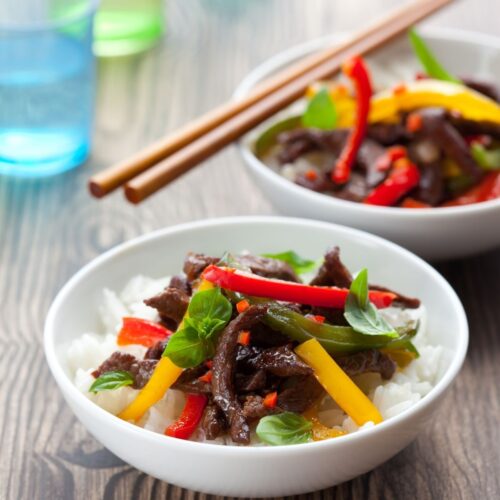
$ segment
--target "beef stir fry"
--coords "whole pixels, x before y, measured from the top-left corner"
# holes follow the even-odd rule
[[[314,191],[342,199],[371,205],[413,208],[447,207],[487,201],[500,197],[500,113],[499,94],[496,86],[490,83],[451,76],[437,61],[421,38],[413,30],[410,35],[416,54],[423,64],[425,73],[418,74],[415,81],[401,82],[388,89],[374,94],[368,67],[360,57],[345,62],[344,73],[353,83],[354,90],[350,91],[345,85],[325,82],[314,85],[307,91],[307,107],[302,115],[290,117],[273,125],[258,138],[255,144],[255,153],[267,164],[298,185]],[[435,64],[428,64],[431,57]]]
[[[355,278],[341,261],[339,247],[329,249],[308,285],[299,277],[316,265],[291,251],[269,257],[248,255],[216,257],[193,253],[186,255],[182,274],[172,278],[168,287],[144,302],[158,312],[158,321],[126,317],[117,338],[118,345],[139,344],[148,348],[142,359],[124,352],[115,352],[91,374],[96,379],[89,390],[94,393],[127,385],[139,391],[134,400],[118,415],[125,420],[139,422],[148,410],[171,388],[185,394],[185,406],[180,416],[164,430],[170,436],[188,440],[197,432],[209,441],[227,435],[234,443],[248,445],[255,434],[261,442],[269,444],[291,444],[341,435],[343,430],[325,427],[317,418],[318,408],[327,399],[332,400],[359,425],[369,422],[378,423],[383,419],[376,407],[351,378],[367,373],[378,374],[382,381],[391,379],[398,368],[419,355],[411,341],[416,331],[416,324],[392,326],[379,311],[385,307],[418,308],[421,302],[385,288],[368,284],[366,270],[362,270]]]

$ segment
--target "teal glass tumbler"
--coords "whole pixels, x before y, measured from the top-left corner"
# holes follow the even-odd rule
[[[89,153],[93,117],[95,76],[92,42],[93,19],[97,6],[97,0],[1,0],[0,7],[0,174],[24,177],[41,177],[55,174],[75,167],[84,162]]]

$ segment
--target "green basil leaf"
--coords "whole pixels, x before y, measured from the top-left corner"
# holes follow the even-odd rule
[[[423,67],[427,75],[433,78],[454,83],[462,83],[461,81],[446,71],[446,70],[437,59],[424,41],[414,29],[410,29],[408,33],[411,44],[415,53]]]
[[[472,143],[470,150],[472,155],[477,164],[485,170],[500,170],[500,148],[492,149],[487,149],[479,143]]]
[[[208,339],[212,337],[222,329],[226,324],[228,322],[221,319],[211,318],[207,317],[200,320],[193,319],[188,317],[184,321],[185,325],[193,328],[197,331],[200,338],[204,339]]]
[[[188,309],[188,314],[190,319],[197,321],[208,319],[216,319],[225,322],[229,321],[232,313],[232,306],[229,300],[222,295],[220,288],[216,287],[211,289],[196,293],[191,300]]]
[[[272,415],[261,418],[257,426],[256,431],[257,435],[262,442],[272,445],[287,445],[305,443],[311,440],[312,436],[312,423],[304,417],[298,414],[290,412],[286,412],[276,415]]]
[[[302,126],[310,128],[316,128],[325,130],[329,130],[334,128],[337,122],[337,113],[334,101],[331,99],[328,89],[324,88],[318,92],[311,98],[303,115],[302,116]]]
[[[110,371],[104,373],[95,380],[89,388],[89,392],[94,393],[100,392],[106,390],[112,390],[117,389],[121,387],[131,385],[134,383],[134,379],[132,375],[128,372],[123,370],[118,370],[114,371]]]
[[[382,335],[393,338],[399,336],[397,332],[379,313],[377,309],[368,299],[368,274],[366,269],[363,269],[352,282],[348,296],[346,300],[344,316],[352,328],[357,332],[366,335]]]
[[[322,259],[318,260],[311,260],[305,259],[298,255],[295,251],[289,250],[289,251],[273,254],[270,253],[262,254],[263,257],[271,258],[285,262],[289,264],[297,274],[302,274],[310,272],[321,265]]]
[[[184,368],[188,368],[196,366],[203,362],[208,356],[209,347],[205,339],[201,338],[196,329],[190,326],[186,326],[174,334],[169,340],[162,355],[168,357],[178,366]]]

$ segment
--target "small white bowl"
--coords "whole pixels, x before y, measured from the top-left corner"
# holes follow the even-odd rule
[[[240,152],[253,178],[273,204],[284,214],[334,222],[369,231],[401,244],[425,258],[434,260],[461,257],[488,250],[500,246],[500,231],[496,230],[500,216],[500,199],[461,207],[418,209],[409,209],[369,206],[339,199],[309,190],[293,183],[268,167],[255,156],[252,149],[252,142],[258,134],[276,120],[275,116],[260,126],[240,143]],[[426,29],[421,32],[439,58],[452,73],[464,76],[468,75],[496,82],[500,82],[500,38],[464,31],[437,29]],[[401,80],[413,78],[419,67],[407,40],[403,37],[368,58],[375,84],[379,87],[392,85]],[[240,84],[234,94],[235,98],[242,97],[261,81],[304,56],[334,43],[342,37],[338,36],[318,39],[292,48],[271,58],[251,72]]]
[[[109,251],[89,263],[66,284],[53,302],[46,321],[44,336],[45,353],[52,373],[65,398],[77,417],[95,438],[120,458],[148,474],[183,487],[212,494],[257,497],[290,495],[321,489],[346,481],[379,465],[408,445],[425,427],[437,408],[444,393],[458,373],[465,356],[468,342],[468,325],[462,305],[451,287],[439,273],[421,259],[393,243],[357,230],[310,220],[272,217],[238,217],[197,222],[166,229],[134,240]],[[421,298],[428,311],[429,343],[445,346],[447,354],[447,368],[433,389],[409,410],[370,429],[330,440],[299,445],[272,447],[236,447],[184,441],[148,431],[121,420],[92,403],[75,387],[65,361],[68,343],[86,331],[99,331],[98,309],[103,287],[120,290],[130,278],[138,273],[158,278],[179,272],[185,253],[191,250],[217,255],[229,250],[237,252],[245,249],[255,253],[274,252],[292,249],[309,258],[319,257],[330,245],[339,245],[347,265],[353,270],[366,266],[373,281]]]

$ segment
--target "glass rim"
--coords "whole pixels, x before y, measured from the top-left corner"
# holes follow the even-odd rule
[[[21,22],[11,21],[4,21],[0,20],[0,30],[18,32],[44,31],[66,26],[94,15],[97,10],[101,0],[86,0],[87,5],[82,10],[82,11],[76,14],[70,14],[56,20],[52,21],[49,20],[45,21]]]

